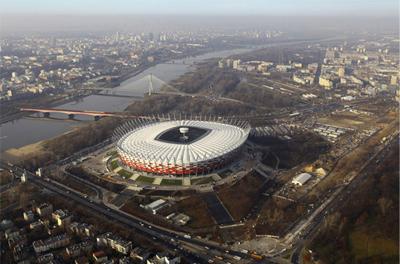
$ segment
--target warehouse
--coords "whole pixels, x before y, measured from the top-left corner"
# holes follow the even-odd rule
[[[294,184],[298,186],[303,186],[311,177],[311,175],[307,173],[302,173],[298,175],[292,180],[292,184]]]

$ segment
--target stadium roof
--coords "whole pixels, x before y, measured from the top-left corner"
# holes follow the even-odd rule
[[[172,121],[156,122],[147,124],[136,128],[123,136],[119,139],[117,145],[119,149],[133,158],[141,160],[143,162],[154,162],[160,164],[172,164],[183,165],[197,163],[222,156],[238,148],[246,141],[250,129],[223,123],[210,121],[188,120],[174,120]],[[186,127],[184,126],[201,128],[210,131],[198,139],[187,144],[168,142],[157,140],[158,136],[168,130],[178,127]]]

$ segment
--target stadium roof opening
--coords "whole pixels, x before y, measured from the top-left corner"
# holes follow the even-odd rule
[[[176,144],[190,144],[200,139],[212,131],[210,129],[197,127],[193,126],[177,126],[162,132],[154,139],[164,142]],[[186,138],[182,138],[181,128],[188,128],[186,135]]]

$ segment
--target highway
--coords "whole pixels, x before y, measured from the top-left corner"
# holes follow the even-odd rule
[[[185,234],[173,232],[173,231],[145,222],[138,218],[123,212],[110,208],[103,204],[95,202],[73,192],[59,184],[57,184],[48,178],[39,177],[31,172],[19,167],[2,162],[1,161],[1,166],[6,169],[12,169],[17,176],[26,173],[28,180],[40,187],[47,189],[68,199],[76,202],[111,219],[114,219],[125,225],[135,229],[137,231],[150,237],[155,237],[157,241],[162,243],[166,246],[173,249],[174,251],[178,251],[184,256],[194,263],[204,263],[211,260],[218,264],[218,260],[214,260],[215,256],[209,256],[205,259],[198,254],[180,249],[183,246],[177,245],[176,242],[198,246],[207,249],[211,249],[233,259],[234,255],[244,259],[249,259],[248,255],[237,251],[233,251],[228,248],[221,246],[216,243],[197,239],[189,237]],[[223,264],[227,262],[219,262]]]

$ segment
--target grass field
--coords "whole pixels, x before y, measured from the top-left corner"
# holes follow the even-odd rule
[[[127,178],[131,177],[133,173],[127,171],[123,169],[122,169],[118,171],[118,174],[123,177],[126,178]]]
[[[164,179],[161,181],[161,185],[182,185],[182,180],[178,179]]]
[[[113,162],[112,160],[110,164],[111,166],[112,171],[113,170],[119,167],[118,161],[117,160],[113,160]]]
[[[143,176],[139,176],[136,180],[136,181],[146,183],[152,184],[154,180],[154,178],[150,177]]]

